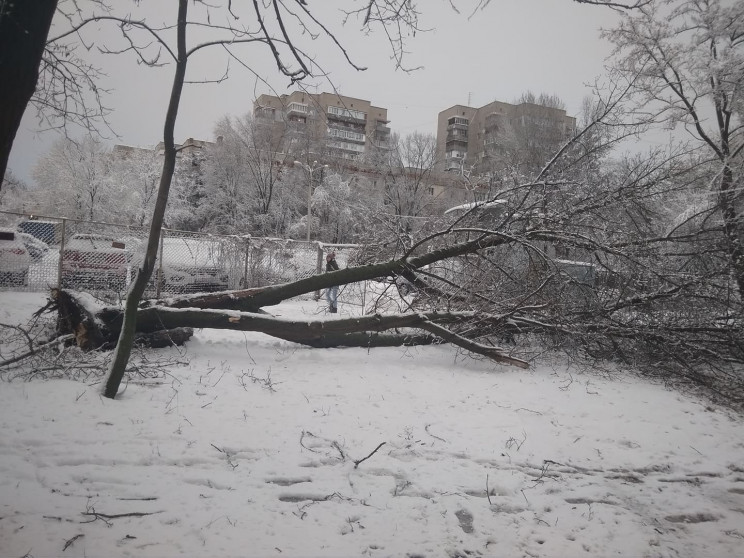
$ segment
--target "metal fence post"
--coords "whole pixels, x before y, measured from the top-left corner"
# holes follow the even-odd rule
[[[321,274],[323,270],[322,268],[323,256],[323,247],[321,242],[317,242],[317,255],[316,274]],[[316,290],[314,295],[317,302],[320,298],[321,294],[320,290]]]
[[[63,285],[62,282],[63,258],[64,254],[66,237],[66,219],[62,219],[62,225],[60,247],[59,253],[58,270],[58,283],[57,287],[61,289]]]
[[[161,285],[163,281],[163,248],[165,232],[165,229],[161,228],[160,234],[159,253],[159,264],[157,272],[156,281],[156,298],[159,299],[161,294]]]
[[[248,275],[249,261],[251,246],[251,241],[250,236],[248,239],[244,239],[246,244],[245,249],[244,272],[242,283],[242,287],[245,289],[249,287],[248,280]]]

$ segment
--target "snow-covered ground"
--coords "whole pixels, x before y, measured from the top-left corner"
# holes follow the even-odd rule
[[[463,357],[452,347],[314,350],[255,334],[202,330],[183,349],[151,352],[170,355],[186,364],[168,367],[164,380],[130,384],[115,402],[99,396],[100,386],[65,380],[1,383],[0,388],[0,556],[460,556],[665,556],[700,557],[741,556],[744,543],[744,440],[742,419],[701,401],[630,376],[592,374],[545,363],[524,371]],[[17,323],[43,304],[42,294],[1,292],[0,323]],[[288,303],[274,309],[286,317],[318,316],[317,302]]]

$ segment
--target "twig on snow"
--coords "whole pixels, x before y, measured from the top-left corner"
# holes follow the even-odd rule
[[[63,548],[63,552],[67,550],[68,548],[74,544],[74,542],[80,538],[84,537],[84,534],[78,534],[71,538],[66,541]]]
[[[224,449],[220,448],[213,444],[209,444],[217,450],[225,455],[226,457],[227,464],[234,470],[238,467],[239,464],[232,461],[232,457],[235,455],[230,452]]]
[[[355,460],[354,463],[355,463],[354,468],[358,468],[359,464],[360,464],[374,455],[386,442],[382,442],[368,455],[365,457],[359,460]]]
[[[339,442],[333,441],[331,445],[340,453],[341,458],[342,462],[346,460],[346,455],[343,450],[338,443]]]
[[[429,428],[431,425],[432,424],[429,424],[425,425],[425,431],[432,437],[436,439],[446,443],[446,442],[447,441],[442,438],[432,434],[429,430]]]
[[[7,366],[14,363],[29,357],[49,347],[74,338],[74,334],[68,334],[56,338],[48,342],[38,346],[22,354],[4,361],[0,362],[0,367]]]
[[[113,524],[108,520],[111,520],[126,517],[142,517],[161,513],[161,511],[151,512],[135,512],[116,514],[109,514],[99,513],[94,510],[88,512],[82,512],[82,515],[90,516],[94,519],[80,523],[91,523],[100,519],[109,526]]]
[[[303,440],[306,435],[311,437],[315,437],[315,435],[308,431],[303,430],[301,434],[300,441],[300,446],[309,451],[314,453],[318,453],[319,452],[303,444]]]

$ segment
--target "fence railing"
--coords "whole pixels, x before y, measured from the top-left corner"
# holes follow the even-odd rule
[[[88,291],[102,297],[121,298],[143,261],[149,230],[144,227],[0,211],[0,289],[42,291],[57,287]],[[336,245],[276,238],[208,234],[161,229],[156,267],[147,290],[146,296],[158,297],[181,293],[207,292],[260,286],[295,281],[323,271],[326,251],[336,250],[338,262],[344,267],[358,246],[347,244]]]

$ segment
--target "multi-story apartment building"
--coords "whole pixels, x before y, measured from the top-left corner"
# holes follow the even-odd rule
[[[535,149],[559,143],[572,134],[576,124],[575,118],[566,115],[566,110],[529,103],[514,104],[495,101],[479,108],[460,105],[453,106],[439,113],[437,128],[437,154],[442,170],[465,172],[482,172],[493,170],[505,161],[505,156],[511,151]]]
[[[215,146],[214,142],[204,140],[200,140],[192,138],[188,138],[181,144],[176,144],[176,148],[178,149],[178,156],[203,152],[209,146]],[[164,144],[161,140],[155,147],[155,152],[159,155],[164,155]],[[217,138],[219,143],[221,138]]]
[[[363,154],[371,152],[374,147],[386,148],[389,142],[390,132],[387,109],[373,106],[369,101],[330,93],[313,94],[301,91],[296,91],[282,96],[261,95],[254,102],[254,116],[266,120],[270,120],[280,129],[285,129],[289,126],[298,131],[308,130],[317,138],[324,143],[324,152],[331,156],[347,159],[360,159]]]

